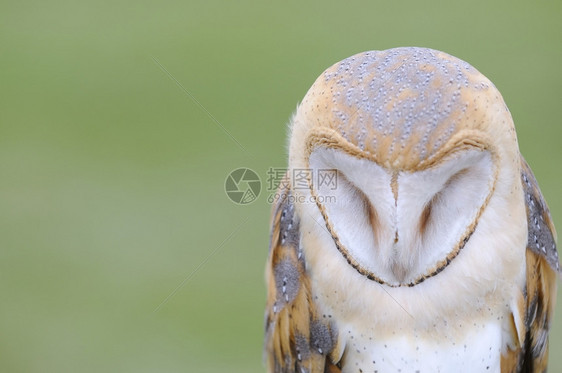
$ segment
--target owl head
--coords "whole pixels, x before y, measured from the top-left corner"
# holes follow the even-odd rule
[[[329,233],[338,251],[353,268],[367,278],[393,287],[413,286],[439,273],[452,262],[467,245],[484,229],[487,237],[516,224],[526,224],[524,202],[509,196],[521,191],[519,151],[512,118],[502,97],[494,85],[471,65],[445,53],[425,48],[397,48],[388,50],[360,53],[335,64],[318,77],[299,106],[292,120],[289,165],[292,172],[306,171],[306,182],[303,188],[295,188],[294,192],[304,203],[296,204],[301,216],[311,216],[322,222],[314,227],[319,235]],[[502,238],[526,242],[525,232],[516,232],[513,237],[497,237],[500,246]]]

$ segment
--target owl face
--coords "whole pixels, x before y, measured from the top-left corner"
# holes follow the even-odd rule
[[[316,203],[300,205],[304,215],[316,216],[319,212],[338,251],[357,272],[371,280],[394,287],[414,286],[438,274],[454,260],[470,240],[490,204],[499,205],[507,215],[493,224],[499,230],[525,221],[523,201],[511,201],[508,196],[519,189],[518,150],[512,119],[500,94],[490,81],[468,64],[444,53],[426,49],[397,48],[389,51],[367,52],[347,59],[329,68],[316,81],[305,97],[293,121],[290,149],[290,165],[292,169],[307,169],[312,171],[307,190],[297,191]],[[314,173],[320,170],[335,170],[337,174],[337,188],[322,184]]]

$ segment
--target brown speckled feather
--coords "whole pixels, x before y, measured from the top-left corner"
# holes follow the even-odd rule
[[[319,314],[311,297],[310,284],[306,273],[303,255],[299,247],[299,220],[295,212],[288,181],[286,178],[281,184],[273,210],[269,257],[266,270],[266,278],[268,289],[266,320],[265,355],[269,372],[282,373],[298,372],[319,373],[336,373],[342,371],[331,362],[330,354],[335,346],[335,333],[328,319]]]
[[[556,297],[557,274],[560,270],[558,255],[556,248],[556,234],[548,208],[541,193],[536,180],[530,168],[523,158],[521,158],[522,170],[522,181],[527,209],[528,231],[528,238],[526,258],[527,280],[523,295],[524,299],[521,315],[525,329],[523,337],[518,348],[509,352],[502,360],[502,372],[546,372],[548,360],[548,335]]]

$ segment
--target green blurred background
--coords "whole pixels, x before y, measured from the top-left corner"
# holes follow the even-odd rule
[[[267,253],[269,210],[265,191],[252,205],[238,206],[226,199],[223,182],[230,171],[241,166],[255,169],[265,182],[267,168],[285,166],[287,121],[314,79],[331,64],[359,51],[414,45],[441,49],[471,63],[495,83],[509,105],[517,127],[521,150],[535,171],[556,223],[562,224],[560,120],[562,75],[562,1],[473,1],[455,2],[433,1],[264,2],[240,1],[1,1],[0,10],[0,372],[262,372],[263,307],[265,300],[263,269]],[[559,309],[551,338],[551,371],[562,371],[562,314]],[[201,108],[156,62],[160,63],[205,109]],[[246,150],[240,148],[211,117],[215,118]]]

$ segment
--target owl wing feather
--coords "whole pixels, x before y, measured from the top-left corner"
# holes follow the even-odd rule
[[[306,372],[311,373],[336,373],[341,371],[332,361],[330,354],[334,350],[335,332],[326,317],[320,314],[312,298],[309,279],[306,272],[304,257],[300,245],[299,217],[295,211],[289,177],[285,176],[280,184],[273,207],[271,225],[270,250],[266,270],[266,278],[268,295],[265,319],[265,355],[268,371],[278,373]]]
[[[548,335],[556,298],[556,283],[560,268],[556,244],[556,232],[550,214],[535,177],[526,161],[521,157],[522,182],[526,205],[528,229],[528,236],[526,256],[526,265],[527,277],[526,286],[523,292],[523,301],[521,305],[525,309],[520,312],[521,322],[524,326],[524,332],[520,341],[520,347],[502,360],[502,372],[546,372],[548,360]]]

